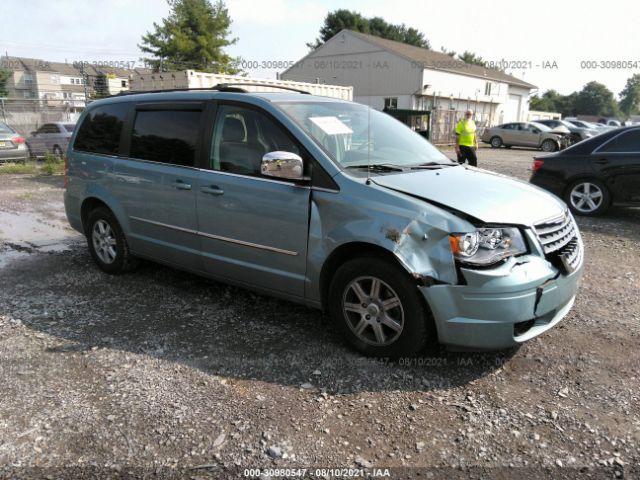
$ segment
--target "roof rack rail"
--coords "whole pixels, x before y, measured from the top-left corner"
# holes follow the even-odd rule
[[[305,90],[298,89],[296,88],[278,85],[274,85],[266,83],[254,82],[236,82],[232,83],[222,83],[212,87],[212,89],[228,91],[231,89],[238,88],[238,90],[246,92],[246,90],[236,87],[244,85],[249,86],[261,86],[271,88],[281,89],[295,92],[310,95],[311,93]]]
[[[261,86],[292,91],[297,93],[310,95],[311,93],[307,91],[285,86],[265,84],[266,83],[252,82],[238,82],[236,83],[221,83],[212,87],[194,88],[179,88],[167,89],[149,90],[147,91],[143,90],[135,91],[131,90],[127,91],[122,91],[117,94],[106,97],[107,98],[139,94],[149,94],[170,92],[191,91],[209,91],[214,90],[222,92],[227,92],[248,93],[248,90],[241,88],[242,85],[251,86]]]

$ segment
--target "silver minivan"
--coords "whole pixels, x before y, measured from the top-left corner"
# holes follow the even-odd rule
[[[583,244],[575,222],[563,201],[534,186],[504,176],[454,163],[418,134],[391,117],[360,104],[300,93],[250,93],[231,86],[211,91],[174,91],[118,96],[91,103],[81,117],[69,145],[66,175],[65,208],[70,225],[87,236],[90,254],[102,270],[113,275],[133,269],[139,259],[147,259],[327,311],[348,342],[363,354],[387,357],[415,355],[430,342],[473,349],[500,349],[517,345],[551,328],[567,314],[574,302],[583,267]]]

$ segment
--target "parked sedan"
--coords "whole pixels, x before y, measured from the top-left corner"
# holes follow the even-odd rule
[[[31,136],[27,138],[26,142],[32,157],[43,157],[48,154],[52,154],[61,159],[67,148],[69,140],[76,124],[67,122],[53,122],[42,125],[37,131],[31,132]]]
[[[521,146],[539,148],[546,152],[553,152],[563,148],[563,139],[564,135],[560,133],[555,133],[548,127],[536,122],[517,122],[513,123],[509,123],[486,129],[480,139],[485,143],[489,143],[493,148],[517,146]]]
[[[603,213],[611,204],[626,205],[640,205],[640,126],[621,128],[607,132],[574,145],[561,152],[534,158],[533,173],[530,182],[543,188],[563,198],[574,213],[581,215],[597,215]]]
[[[5,123],[0,122],[0,164],[8,161],[15,162],[25,162],[28,157],[28,151],[25,142],[25,138]]]

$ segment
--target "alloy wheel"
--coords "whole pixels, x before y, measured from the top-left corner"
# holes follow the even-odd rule
[[[348,284],[344,291],[342,303],[343,313],[349,327],[358,338],[369,345],[384,346],[393,343],[401,335],[404,325],[404,312],[400,298],[388,284],[378,278],[371,276],[363,276],[355,279]]]
[[[570,200],[573,207],[578,211],[584,213],[591,213],[597,210],[601,206],[604,199],[604,195],[600,187],[594,183],[584,182],[575,185],[570,193]]]
[[[92,241],[95,252],[99,259],[106,264],[112,264],[115,260],[117,255],[116,248],[116,240],[115,235],[110,225],[104,220],[100,219],[95,222],[92,231]]]

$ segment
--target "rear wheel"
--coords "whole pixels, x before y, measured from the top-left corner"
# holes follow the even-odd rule
[[[579,215],[592,216],[598,215],[602,213],[608,208],[610,201],[610,195],[606,187],[598,180],[587,179],[573,182],[567,190],[565,194],[565,201],[573,212]]]
[[[63,157],[63,153],[61,149],[58,145],[55,145],[52,150],[53,155],[57,158],[55,159],[61,160]]]
[[[87,236],[89,251],[97,266],[107,273],[112,274],[117,274],[126,272],[131,270],[137,266],[138,260],[130,254],[127,242],[124,234],[117,220],[111,211],[103,207],[98,207],[89,214],[87,224]]]
[[[426,344],[428,339],[435,337],[432,319],[416,285],[402,269],[390,261],[364,257],[348,261],[338,269],[331,283],[329,293],[329,308],[332,319],[346,340],[355,348],[365,355],[393,358],[416,355]]]
[[[490,139],[490,144],[492,148],[499,148],[503,143],[501,138],[497,136],[495,136]]]

